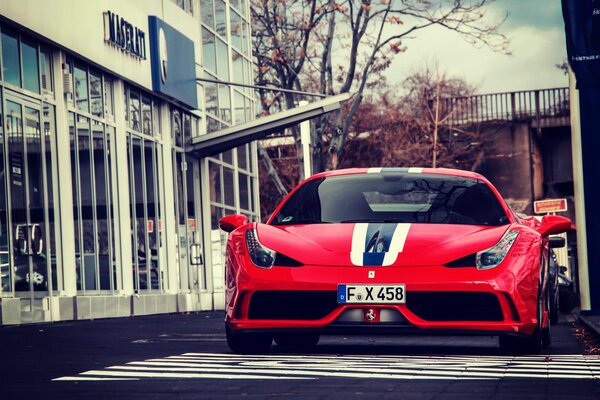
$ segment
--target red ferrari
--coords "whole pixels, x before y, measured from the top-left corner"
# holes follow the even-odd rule
[[[510,352],[535,353],[550,344],[548,272],[548,236],[570,229],[571,220],[558,216],[545,216],[541,222],[517,216],[487,179],[477,173],[447,169],[413,168],[371,168],[339,170],[317,174],[299,184],[279,205],[266,223],[249,222],[244,215],[231,215],[220,219],[220,228],[229,233],[226,254],[226,329],[228,345],[233,352],[267,352],[274,340],[278,345],[305,348],[316,345],[321,334],[425,333],[498,335],[501,348]]]

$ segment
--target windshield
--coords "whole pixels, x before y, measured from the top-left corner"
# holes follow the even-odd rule
[[[486,183],[475,179],[451,176],[404,173],[389,173],[383,172],[329,177],[312,180],[305,183],[287,200],[272,220],[273,225],[320,223],[391,222],[484,225],[496,226],[508,223],[508,219],[499,201]]]

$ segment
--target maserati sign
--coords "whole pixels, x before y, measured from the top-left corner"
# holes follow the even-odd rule
[[[116,14],[110,11],[103,12],[104,18],[104,25],[105,41],[110,44],[139,59],[146,59],[146,36],[144,31],[134,26],[123,18]]]

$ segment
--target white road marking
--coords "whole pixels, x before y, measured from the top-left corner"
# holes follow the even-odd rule
[[[67,376],[53,379],[57,381],[125,380],[140,379],[296,379],[359,378],[413,380],[455,380],[520,378],[535,379],[600,379],[600,356],[567,355],[553,356],[395,356],[341,356],[309,355],[245,355],[210,353],[185,353],[178,355],[130,362],[124,365],[110,366],[101,370],[90,370],[75,376]]]

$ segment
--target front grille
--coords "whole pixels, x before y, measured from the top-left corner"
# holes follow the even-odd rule
[[[407,293],[406,300],[406,305],[409,310],[422,319],[428,321],[503,321],[503,316],[502,311],[497,297],[493,293],[475,292],[438,292],[416,291]]]
[[[294,320],[317,320],[322,318],[329,314],[338,306],[337,301],[337,293],[334,291],[260,291],[254,293],[250,300],[248,319],[255,319]]]

